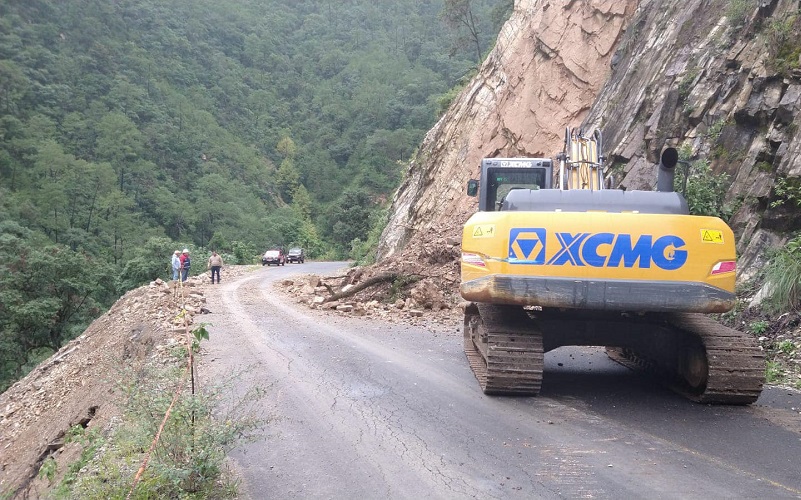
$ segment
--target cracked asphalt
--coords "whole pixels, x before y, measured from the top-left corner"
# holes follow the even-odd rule
[[[199,372],[200,383],[209,383],[225,374],[245,369],[236,391],[255,384],[268,391],[259,408],[270,420],[263,439],[231,454],[240,478],[241,497],[257,499],[370,499],[662,498],[801,498],[801,394],[771,386],[750,408],[695,405],[608,360],[602,351],[592,348],[561,348],[547,354],[542,394],[534,399],[483,396],[464,356],[459,323],[445,332],[309,310],[272,290],[274,280],[301,273],[332,274],[343,263],[308,263],[259,270],[208,292],[210,340],[204,343]]]

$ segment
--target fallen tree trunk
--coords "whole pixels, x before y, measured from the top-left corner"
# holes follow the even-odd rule
[[[335,293],[329,297],[325,298],[323,302],[329,302],[352,296],[360,291],[380,283],[391,282],[402,276],[396,273],[388,273],[371,277],[346,290]],[[419,280],[419,277],[415,277],[414,281]]]

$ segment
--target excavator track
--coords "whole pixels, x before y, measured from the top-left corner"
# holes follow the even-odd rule
[[[673,390],[693,401],[709,404],[751,404],[757,400],[761,392],[765,377],[765,360],[764,355],[754,340],[746,334],[720,324],[710,318],[700,314],[678,313],[665,315],[667,328],[676,332],[667,349],[664,345],[650,349],[645,346],[617,348],[607,348],[609,358],[627,367],[652,374],[663,380]]]
[[[540,391],[543,369],[543,337],[541,332],[521,307],[485,304],[471,304],[465,309],[464,328],[465,352],[470,365],[484,393],[493,394],[528,396],[537,395]]]

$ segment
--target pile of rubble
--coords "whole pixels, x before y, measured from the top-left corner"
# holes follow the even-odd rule
[[[282,280],[276,284],[278,290],[295,298],[298,302],[311,308],[346,315],[364,317],[376,317],[382,320],[428,326],[437,329],[449,329],[460,322],[462,301],[457,292],[458,273],[440,268],[436,269],[439,275],[424,275],[419,266],[393,266],[381,265],[370,267],[353,267],[342,275],[332,276],[304,275],[291,279]]]

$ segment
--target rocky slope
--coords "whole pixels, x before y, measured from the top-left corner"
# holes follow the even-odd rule
[[[727,1],[723,0],[663,1],[589,1],[517,0],[514,12],[480,71],[427,136],[393,200],[390,220],[380,240],[379,259],[400,258],[409,262],[435,245],[453,244],[459,241],[461,225],[476,208],[476,201],[463,194],[467,179],[477,177],[480,158],[507,156],[554,156],[560,150],[565,126],[603,130],[609,171],[623,188],[650,189],[655,183],[655,164],[662,148],[668,145],[688,148],[692,159],[707,158],[715,174],[727,174],[731,180],[726,200],[740,206],[731,222],[738,236],[742,270],[755,267],[764,248],[782,243],[787,232],[801,228],[801,220],[791,216],[796,207],[788,202],[772,207],[777,198],[773,188],[777,178],[787,178],[792,186],[801,182],[800,126],[801,90],[797,45],[799,1],[795,0]]]
[[[378,253],[379,259],[385,259],[406,250],[412,255],[434,250],[425,242],[435,242],[442,247],[461,238],[461,226],[476,209],[477,201],[464,195],[467,180],[477,177],[481,158],[499,156],[553,156],[560,150],[565,126],[577,126],[586,116],[595,97],[609,77],[611,60],[628,23],[636,11],[637,1],[590,0],[583,2],[565,1],[517,0],[511,17],[501,30],[496,44],[477,74],[425,138],[423,143],[392,203],[390,220],[382,236]]]
[[[725,201],[737,239],[739,284],[744,284],[757,275],[765,261],[765,250],[782,245],[801,227],[801,142],[801,3],[797,0],[758,0],[624,1],[516,0],[513,15],[501,31],[498,42],[476,75],[424,140],[391,204],[389,222],[381,237],[375,273],[392,271],[426,276],[436,286],[458,303],[458,262],[462,225],[477,208],[477,200],[464,194],[467,179],[477,178],[482,157],[555,156],[561,149],[565,126],[603,131],[608,174],[616,187],[651,190],[656,184],[656,165],[662,148],[675,145],[689,161],[706,160],[713,175],[726,185]],[[748,313],[735,319],[738,327],[757,333],[765,348],[782,356],[779,346],[795,346],[785,367],[795,384],[801,386],[801,319],[795,314],[770,319]]]
[[[118,414],[126,383],[136,383],[138,377],[147,377],[147,365],[154,363],[164,364],[175,362],[168,350],[184,348],[187,340],[187,327],[178,313],[185,307],[187,322],[191,325],[193,316],[202,312],[205,302],[203,289],[208,280],[207,276],[190,278],[181,290],[159,280],[129,292],[118,300],[110,310],[91,324],[84,334],[70,342],[26,376],[0,395],[0,498],[41,498],[52,484],[58,484],[73,462],[79,459],[82,447],[65,439],[71,428],[79,425],[85,428],[107,429]],[[37,477],[40,466],[50,456],[56,461],[58,473],[51,482]]]
[[[801,102],[801,73],[799,69],[798,22],[798,0],[743,2],[746,10],[736,11],[737,2],[694,1],[680,2],[643,2],[615,51],[613,70],[587,117],[583,126],[600,128],[605,134],[610,170],[622,172],[621,186],[637,189],[650,189],[655,183],[655,163],[662,148],[667,145],[688,148],[692,159],[707,159],[716,175],[726,174],[731,181],[726,197],[728,202],[739,207],[731,221],[738,238],[741,266],[749,277],[765,246],[779,244],[787,233],[801,228],[801,221],[791,215],[792,204],[770,207],[777,197],[773,188],[778,178],[801,178],[801,151],[799,131]]]

